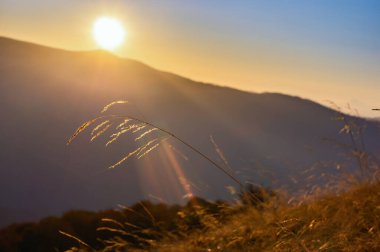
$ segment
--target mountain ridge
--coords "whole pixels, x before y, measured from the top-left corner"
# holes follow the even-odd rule
[[[128,58],[122,57],[118,55],[103,49],[83,50],[71,50],[49,46],[33,42],[11,38],[3,36],[0,36],[0,42],[4,47],[4,42],[8,44],[9,43],[17,43],[19,47],[25,46],[29,46],[46,50],[53,50],[57,52],[65,52],[77,54],[95,54],[106,55],[112,58],[119,60],[123,60],[135,63],[150,69],[156,71],[172,76],[175,78],[183,79],[191,82],[195,84],[201,84],[228,89],[228,90],[233,91],[244,93],[254,94],[261,95],[274,95],[290,97],[299,99],[305,101],[309,101],[313,103],[317,104],[328,109],[332,109],[310,99],[309,99],[294,95],[276,92],[259,92],[261,93],[251,91],[243,90],[233,87],[226,85],[219,85],[214,83],[206,82],[200,80],[196,80],[189,77],[185,77],[168,71],[158,69],[135,59]]]

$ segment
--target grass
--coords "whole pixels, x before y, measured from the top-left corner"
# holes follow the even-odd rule
[[[141,247],[129,242],[123,236],[123,223],[117,223],[107,219],[111,226],[98,229],[107,230],[114,233],[114,238],[101,241],[108,245],[95,251],[135,251],[133,252],[149,251],[161,252],[170,251],[182,252],[239,251],[380,251],[380,182],[370,182],[354,185],[350,190],[340,195],[327,194],[323,197],[301,202],[290,204],[279,197],[273,197],[267,200],[258,207],[253,205],[224,205],[222,209],[217,211],[211,211],[209,207],[215,205],[194,204],[189,207],[180,209],[178,213],[179,217],[176,221],[176,230],[158,229],[154,227],[141,232],[139,237],[134,237],[144,243]],[[79,247],[67,251],[94,251],[83,241],[78,241]],[[158,239],[151,239],[147,237],[158,236]],[[156,213],[152,213],[151,218],[155,218]],[[146,236],[149,232],[152,236]],[[190,219],[192,224],[188,225]]]
[[[329,195],[314,201],[296,206],[289,206],[285,202],[275,207],[271,204],[267,204],[264,209],[258,209],[254,207],[249,207],[236,214],[226,223],[222,223],[211,229],[195,232],[181,241],[174,243],[168,240],[151,251],[380,251],[380,183],[375,184],[364,184],[358,185],[342,195],[336,196]]]
[[[311,195],[307,200],[287,202],[285,197],[271,192],[265,195],[243,191],[240,199],[246,204],[228,205],[223,205],[223,211],[211,212],[205,206],[194,201],[192,207],[192,211],[179,211],[175,230],[165,230],[154,224],[154,228],[143,230],[134,238],[144,245],[140,248],[128,243],[119,235],[132,236],[124,231],[125,223],[115,223],[119,228],[105,226],[98,229],[114,232],[116,236],[109,240],[104,240],[105,248],[100,251],[247,251],[380,251],[380,184],[376,178],[371,177],[374,173],[369,164],[369,160],[363,140],[363,128],[343,116],[339,116],[344,125],[341,133],[346,133],[350,139],[352,153],[357,162],[361,175],[358,182],[350,190],[340,194],[322,189],[323,194]],[[135,141],[143,143],[109,168],[115,168],[131,157],[141,158],[156,148],[169,137],[174,138],[207,160],[214,166],[237,183],[244,191],[244,185],[232,174],[225,168],[219,165],[201,152],[174,134],[151,123],[130,116],[110,115],[103,115],[82,124],[69,140],[68,145],[80,133],[92,125],[91,142],[113,128],[105,145],[107,146],[115,141],[122,135],[129,133],[135,135]],[[79,242],[82,248],[74,248],[70,251],[87,251],[93,249],[83,241],[75,237],[71,237]],[[128,103],[124,101],[118,101],[105,106],[102,111],[103,114],[114,105]],[[154,216],[145,209],[144,210],[154,221]],[[135,222],[127,225],[136,225]],[[108,222],[115,224],[112,220]],[[63,234],[70,237],[70,234]]]
[[[112,169],[118,167],[130,158],[135,157],[139,159],[145,156],[158,147],[161,143],[169,138],[173,138],[203,158],[220,171],[236,183],[237,183],[242,190],[244,185],[227,167],[223,167],[192,145],[182,139],[178,136],[167,130],[150,122],[128,115],[104,114],[115,105],[122,104],[128,104],[128,101],[112,101],[101,110],[101,116],[89,120],[82,124],[74,133],[67,142],[67,146],[82,132],[92,126],[93,126],[90,136],[90,141],[93,141],[110,130],[111,132],[105,145],[108,146],[117,140],[122,136],[128,133],[135,136],[134,138],[135,142],[139,143],[139,147],[125,155],[125,156],[108,168]],[[222,155],[219,149],[212,138],[212,142],[216,148],[218,154]],[[156,132],[160,133],[155,135],[154,134]],[[222,160],[226,159],[222,156]]]

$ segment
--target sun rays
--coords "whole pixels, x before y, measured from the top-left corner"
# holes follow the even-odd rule
[[[192,184],[188,179],[181,163],[188,160],[186,156],[173,148],[167,141],[172,137],[178,138],[171,133],[148,122],[142,121],[134,117],[110,114],[105,114],[116,105],[124,105],[129,103],[126,101],[115,101],[105,106],[101,111],[101,116],[97,117],[86,122],[81,125],[70,138],[66,144],[69,144],[81,133],[91,127],[90,133],[90,143],[103,136],[107,136],[105,142],[105,147],[109,146],[124,136],[129,139],[134,141],[134,146],[133,150],[129,151],[120,159],[108,167],[111,169],[122,167],[130,158],[141,159],[146,167],[154,167],[155,165],[151,163],[149,158],[143,158],[152,152],[156,152],[164,165],[164,170],[150,170],[149,174],[143,173],[139,174],[143,184],[155,185],[156,188],[166,187],[166,190],[170,187],[170,191],[176,195],[178,199],[185,199],[192,198],[194,195],[192,188]],[[164,195],[165,189],[158,193]],[[158,152],[158,147],[161,147]]]

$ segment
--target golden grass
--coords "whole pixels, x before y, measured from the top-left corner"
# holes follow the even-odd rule
[[[284,203],[278,205],[270,203],[261,210],[250,206],[242,212],[237,214],[226,224],[221,223],[214,228],[194,233],[184,240],[174,243],[170,241],[163,242],[160,246],[152,251],[380,251],[380,183],[375,184],[362,184],[339,196],[327,195],[320,199],[298,206],[290,206]]]
[[[104,107],[101,111],[101,113],[104,113],[105,112],[113,106],[117,104],[126,104],[129,102],[124,100],[120,100],[118,101],[114,101],[110,103],[105,106]]]
[[[119,139],[123,135],[130,133],[130,135],[139,134],[134,137],[134,141],[140,146],[128,153],[108,168],[114,168],[122,164],[132,157],[139,159],[145,156],[160,146],[160,143],[170,138],[174,139],[184,145],[209,162],[213,166],[221,171],[238,184],[240,188],[244,188],[244,186],[232,172],[224,155],[213,139],[211,137],[211,140],[215,147],[218,155],[221,157],[225,164],[225,167],[223,167],[194,147],[190,144],[174,134],[170,131],[149,122],[129,115],[111,114],[106,114],[113,106],[121,104],[128,104],[128,101],[121,100],[112,102],[105,106],[103,108],[100,112],[102,115],[87,121],[80,126],[77,129],[67,142],[67,146],[81,133],[90,127],[96,121],[101,121],[92,128],[90,135],[90,142],[91,142],[103,135],[108,131],[111,132],[105,144],[107,146]],[[142,145],[141,142],[148,142]],[[153,133],[157,133],[154,136]]]
[[[305,200],[296,205],[281,201],[281,197],[274,197],[263,202],[253,194],[249,196],[259,202],[261,206],[232,206],[233,210],[226,211],[230,216],[227,223],[224,216],[213,216],[200,206],[194,206],[195,214],[201,225],[200,229],[181,229],[182,224],[178,223],[179,228],[177,235],[164,230],[148,229],[138,230],[144,234],[153,234],[157,239],[148,239],[125,230],[122,224],[116,223],[109,219],[103,221],[115,224],[121,228],[106,227],[100,227],[98,231],[108,231],[117,234],[110,240],[103,240],[104,244],[108,244],[103,251],[140,251],[129,249],[137,246],[129,247],[127,241],[119,237],[117,233],[134,238],[143,244],[145,250],[158,251],[297,251],[380,251],[380,183],[370,183],[370,174],[375,174],[371,168],[362,135],[363,127],[341,115],[337,118],[344,123],[341,132],[349,136],[351,143],[350,149],[357,161],[362,183],[354,186],[349,191],[339,195],[326,190],[316,198]],[[238,184],[243,189],[244,185],[233,175],[222,151],[211,137],[212,142],[218,155],[223,161],[226,167],[222,167],[198,150],[169,131],[143,120],[134,117],[121,115],[103,115],[88,121],[80,126],[69,140],[68,145],[80,133],[86,129],[97,120],[101,121],[91,132],[91,141],[97,138],[114,126],[106,142],[106,146],[117,140],[121,136],[127,133],[139,135],[134,137],[135,142],[141,142],[137,148],[126,155],[109,168],[115,168],[131,157],[141,158],[157,148],[161,142],[171,137],[180,142],[204,158]],[[109,104],[102,109],[101,113],[107,112],[113,105],[127,103],[123,101],[118,101]],[[180,211],[178,215],[184,219],[195,217]],[[137,227],[132,222],[129,226]]]

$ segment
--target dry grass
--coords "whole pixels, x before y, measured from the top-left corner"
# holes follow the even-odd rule
[[[202,152],[170,131],[145,120],[130,115],[110,114],[106,114],[113,106],[123,104],[128,104],[128,101],[112,101],[101,110],[101,115],[85,122],[79,127],[69,139],[66,144],[69,145],[80,134],[89,128],[93,126],[90,135],[90,141],[93,141],[99,137],[108,133],[108,138],[105,144],[107,146],[119,139],[121,136],[129,134],[134,136],[134,141],[139,145],[136,149],[128,153],[118,161],[108,168],[115,168],[123,164],[130,158],[134,157],[139,159],[145,156],[160,146],[160,144],[170,138],[174,139],[188,148],[206,160],[213,166],[222,172],[240,186],[240,188],[244,188],[244,185],[236,177],[232,172],[222,152],[213,140],[211,139],[215,147],[218,154],[225,163],[225,167],[220,165]]]
[[[380,182],[370,182],[371,174],[375,174],[364,145],[362,133],[364,128],[342,116],[337,117],[344,124],[341,133],[347,134],[351,142],[349,148],[357,162],[361,175],[358,183],[349,190],[339,195],[322,189],[323,194],[318,194],[318,198],[309,199],[296,205],[281,200],[281,197],[272,197],[264,202],[260,202],[260,207],[254,206],[234,206],[222,216],[211,215],[200,206],[195,206],[195,214],[201,224],[200,228],[188,230],[183,229],[174,234],[155,225],[155,229],[139,230],[139,234],[149,234],[158,239],[148,239],[143,236],[137,236],[133,233],[126,233],[121,223],[118,228],[102,227],[98,230],[107,230],[115,233],[115,239],[102,241],[108,246],[102,251],[138,251],[135,246],[129,246],[117,233],[132,237],[144,244],[144,251],[265,251],[380,251]],[[90,136],[92,141],[110,130],[109,138],[106,143],[107,146],[126,133],[134,135],[135,141],[143,143],[109,168],[115,168],[131,157],[141,158],[158,147],[160,143],[170,137],[174,138],[200,155],[243,187],[241,183],[232,174],[223,153],[211,138],[215,148],[227,168],[221,167],[201,152],[168,131],[148,122],[130,116],[110,115],[103,115],[82,124],[69,140],[68,145],[80,133],[96,122]],[[108,111],[113,105],[128,103],[124,101],[118,101],[105,106],[101,113]],[[183,219],[190,218],[189,213],[179,212]],[[380,166],[374,165],[376,171]],[[107,221],[115,224],[111,219]],[[90,248],[83,248],[86,252]]]
[[[151,251],[380,251],[380,184],[367,184],[358,186],[340,196],[327,196],[309,203],[297,206],[289,206],[284,203],[277,206],[269,204],[262,210],[252,207],[248,208],[242,212],[235,215],[228,223],[219,225],[214,228],[194,233],[182,241],[175,243],[168,241]]]
[[[235,205],[236,206],[225,206],[223,215],[213,215],[201,206],[194,205],[194,211],[188,212],[182,211],[177,214],[184,219],[199,218],[200,227],[189,229],[179,220],[177,232],[173,233],[163,229],[146,229],[138,233],[122,231],[124,224],[116,223],[108,218],[103,221],[110,223],[114,228],[103,227],[99,230],[107,230],[115,234],[114,238],[102,241],[108,246],[100,251],[132,251],[136,252],[147,251],[163,252],[170,251],[182,252],[241,251],[380,251],[380,183],[357,184],[350,190],[341,195],[329,195],[300,204],[293,205],[280,201],[278,197],[268,201],[260,207]],[[136,248],[136,244],[129,244],[120,234],[135,238],[145,244],[141,249]],[[82,249],[74,248],[69,251],[94,251],[88,246],[82,246]],[[156,235],[158,239],[147,239],[143,234]],[[81,240],[78,245],[84,245]]]

